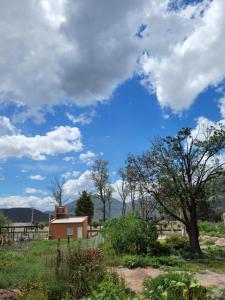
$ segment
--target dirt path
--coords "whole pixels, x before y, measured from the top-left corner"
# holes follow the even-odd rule
[[[143,281],[146,277],[150,277],[153,278],[161,274],[165,274],[165,272],[151,267],[146,268],[142,268],[130,269],[121,267],[113,268],[113,270],[117,272],[119,275],[123,277],[128,286],[129,287],[133,290],[138,293],[142,292],[143,286]],[[220,288],[225,288],[225,275],[223,274],[219,274],[212,272],[208,272],[205,274],[194,274],[194,277],[200,281],[202,285],[206,287],[214,285]]]

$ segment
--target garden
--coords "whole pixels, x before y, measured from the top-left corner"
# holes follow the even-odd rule
[[[47,240],[17,243],[0,248],[0,289],[16,291],[15,299],[26,300],[88,299],[111,300],[118,299],[122,300],[135,299],[179,299],[189,300],[200,299],[225,299],[225,247],[215,245],[212,240],[201,238],[200,243],[203,253],[202,258],[196,258],[191,254],[188,239],[179,235],[158,239],[157,229],[154,223],[145,221],[137,215],[133,214],[106,221],[101,235],[86,240],[52,241]],[[206,223],[198,225],[203,233],[207,232],[207,237],[212,232],[220,230],[220,236],[225,238],[225,228],[221,225],[210,223]]]

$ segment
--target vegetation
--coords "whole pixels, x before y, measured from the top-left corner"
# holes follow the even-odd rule
[[[220,179],[224,174],[223,163],[216,157],[224,150],[225,144],[225,129],[223,125],[219,125],[218,128],[210,127],[211,128],[200,129],[198,134],[193,134],[190,128],[185,128],[179,131],[175,137],[170,136],[165,138],[160,138],[153,142],[150,150],[142,155],[135,157],[133,156],[129,157],[129,164],[132,168],[135,177],[135,181],[139,182],[148,194],[153,197],[164,213],[168,214],[185,225],[189,237],[190,247],[193,254],[200,257],[202,253],[199,243],[198,212],[198,207],[203,202],[215,198],[221,190],[222,185]]]
[[[86,191],[82,191],[82,192],[79,198],[76,203],[75,211],[75,215],[80,216],[88,216],[88,223],[90,224],[92,220],[94,212],[94,207],[93,203],[91,199],[91,195]]]
[[[106,274],[103,280],[99,285],[98,288],[94,291],[90,297],[86,298],[86,300],[116,300],[114,299],[123,300],[133,300],[138,299],[134,294],[132,291],[127,288],[126,287],[124,281],[116,274],[118,273],[106,273]]]
[[[0,212],[0,227],[3,226],[7,225],[9,222],[9,221],[1,211]]]
[[[117,255],[126,254],[144,254],[151,253],[152,248],[153,249],[157,239],[157,231],[156,227],[153,223],[147,222],[141,218],[134,214],[124,216],[110,220],[106,222],[104,227],[102,233],[105,239],[106,243],[109,243]]]
[[[96,190],[97,196],[101,201],[103,206],[102,210],[103,214],[103,222],[105,222],[106,218],[106,206],[108,203],[108,214],[110,219],[111,198],[112,196],[113,189],[110,183],[109,178],[108,166],[108,162],[104,160],[96,160],[93,166],[92,172],[91,174]]]
[[[201,235],[205,235],[219,237],[225,237],[225,226],[223,222],[213,223],[214,222],[203,221],[199,221],[199,230]]]
[[[207,300],[207,292],[206,288],[202,287],[197,281],[193,279],[191,275],[178,273],[169,273],[171,274],[161,275],[153,279],[146,279],[144,283],[144,294],[147,299],[156,300],[163,300],[161,299],[168,300],[196,300],[194,299],[203,300]]]

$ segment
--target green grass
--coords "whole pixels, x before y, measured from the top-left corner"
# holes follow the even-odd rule
[[[225,226],[223,222],[219,222],[215,223],[206,221],[199,221],[199,227],[200,235],[205,235],[217,237],[225,237]]]

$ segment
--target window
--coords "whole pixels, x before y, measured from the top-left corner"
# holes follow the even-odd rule
[[[67,236],[72,236],[73,234],[73,228],[72,227],[68,227],[67,230]]]

